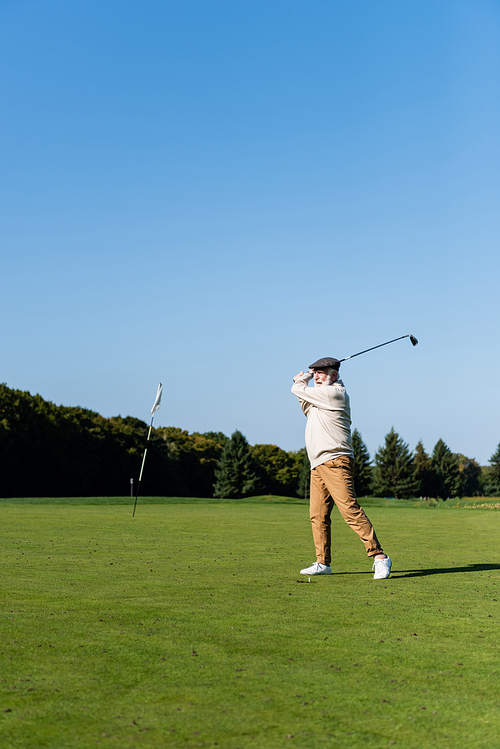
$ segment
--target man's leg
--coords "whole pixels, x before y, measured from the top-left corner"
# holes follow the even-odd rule
[[[343,518],[359,537],[365,546],[368,556],[373,557],[384,554],[376,535],[374,528],[363,510],[359,505],[355,494],[353,477],[354,461],[346,456],[340,456],[317,467],[311,475],[316,472],[318,481],[324,486],[324,491],[332,496]],[[311,481],[311,500],[312,498],[312,479]]]
[[[317,561],[325,565],[330,566],[331,562],[331,521],[330,517],[333,506],[333,501],[329,490],[320,476],[318,472],[318,468],[314,468],[311,472],[310,485],[310,517],[312,526],[313,538],[316,551]]]

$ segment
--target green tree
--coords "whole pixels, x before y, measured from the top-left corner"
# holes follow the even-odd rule
[[[299,464],[293,453],[286,452],[275,445],[263,444],[258,444],[250,447],[250,454],[255,466],[255,470],[258,478],[258,491],[263,494],[271,494],[285,496],[294,496],[297,488],[299,469]]]
[[[436,496],[437,484],[437,477],[434,470],[431,457],[425,451],[422,441],[418,441],[413,458],[415,480],[418,482],[418,495],[425,497],[432,497]]]
[[[489,459],[490,466],[486,467],[485,472],[485,478],[483,491],[485,496],[500,496],[500,444],[499,444],[495,453]]]
[[[481,471],[481,467],[475,459],[466,456],[459,453],[454,455],[458,463],[460,482],[459,492],[460,496],[480,496]]]
[[[406,498],[415,496],[419,487],[414,475],[413,459],[407,445],[392,427],[390,431],[385,438],[385,445],[379,448],[375,455],[374,486],[375,494],[379,496],[392,496],[396,498]]]
[[[175,492],[178,496],[211,496],[215,477],[215,469],[227,439],[223,434],[211,432],[203,434],[195,432],[191,434],[186,430],[174,427],[161,427],[154,431],[165,441],[170,456],[175,460],[177,468],[175,473],[176,477]]]
[[[432,465],[437,478],[436,496],[445,500],[451,497],[459,495],[461,482],[460,475],[459,466],[457,458],[443,440],[439,439],[434,448],[432,455]]]
[[[372,471],[370,455],[361,435],[357,429],[354,429],[352,436],[352,446],[354,454],[355,463],[354,472],[354,479],[355,491],[357,496],[365,496],[370,493],[372,482]]]
[[[488,462],[491,464],[492,470],[493,475],[497,482],[500,483],[500,442],[496,451],[490,458]]]
[[[213,496],[221,498],[240,498],[252,494],[256,489],[258,481],[253,462],[251,457],[249,444],[244,436],[240,431],[236,430],[225,444],[215,470],[215,479]]]

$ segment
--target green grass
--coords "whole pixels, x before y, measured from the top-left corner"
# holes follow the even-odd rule
[[[217,747],[221,749],[327,748],[362,749],[454,749],[464,743],[471,749],[500,747],[500,669],[498,635],[500,619],[499,513],[495,511],[420,511],[414,506],[368,507],[379,536],[394,561],[394,573],[388,581],[374,581],[362,544],[338,516],[334,517],[335,548],[332,577],[301,579],[297,570],[314,559],[307,509],[302,503],[272,501],[220,503],[212,500],[140,505],[133,520],[130,501],[109,505],[2,503],[2,590],[0,701],[0,745],[9,749],[112,747]]]
[[[454,498],[447,501],[430,498],[398,499],[369,496],[358,499],[364,507],[377,507],[441,509],[462,508],[487,509],[500,509],[500,497],[472,497]],[[24,497],[5,499],[0,499],[0,505],[61,505],[65,506],[98,505],[112,505],[129,506],[132,510],[134,503],[134,499],[127,496],[115,497],[111,496],[101,497],[59,497],[55,498],[39,497]],[[148,496],[139,498],[138,505],[205,504],[211,505],[224,504],[234,504],[235,500],[231,499],[224,499],[189,497],[168,497]],[[309,500],[304,498],[270,495],[263,495],[245,498],[238,500],[238,505],[255,504],[283,504],[304,505],[308,506]]]

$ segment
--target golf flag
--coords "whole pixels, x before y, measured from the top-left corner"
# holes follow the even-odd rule
[[[162,393],[162,383],[159,383],[157,392],[156,396],[151,412],[154,415],[156,411],[160,408]]]
[[[162,383],[159,383],[155,400],[153,406],[151,410],[152,415],[151,422],[148,432],[146,442],[146,446],[144,451],[137,487],[134,506],[133,517],[135,514],[144,467],[150,438],[153,425],[154,415],[156,411],[160,408],[162,392]]]

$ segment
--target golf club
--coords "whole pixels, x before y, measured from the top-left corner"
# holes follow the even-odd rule
[[[413,346],[417,346],[418,342],[417,338],[411,334],[408,334],[397,338],[370,348],[357,353],[340,360],[342,362],[368,352],[375,349],[389,344],[394,342],[409,337]]]

